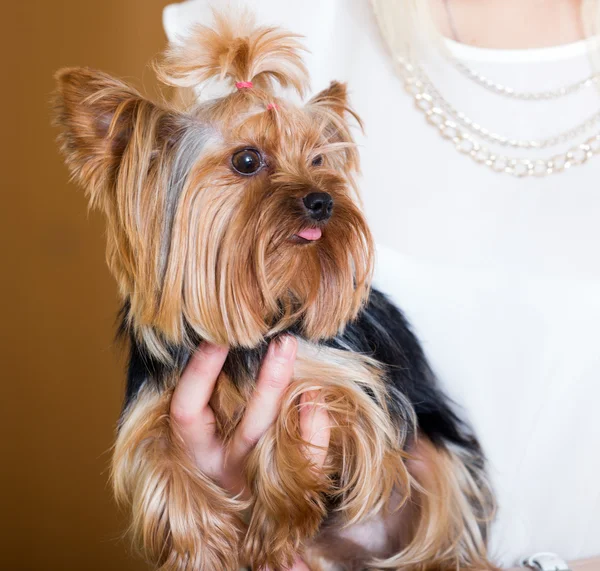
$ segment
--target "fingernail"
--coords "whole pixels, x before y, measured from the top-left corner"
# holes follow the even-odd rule
[[[277,358],[282,359],[287,361],[293,358],[295,353],[296,347],[296,341],[294,337],[290,335],[284,335],[271,343],[271,348],[273,356]]]

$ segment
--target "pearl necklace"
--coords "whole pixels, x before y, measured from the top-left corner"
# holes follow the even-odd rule
[[[423,93],[419,95],[418,107],[427,108],[428,102],[433,106],[433,102],[465,129],[473,131],[481,138],[489,143],[516,148],[529,148],[542,149],[565,143],[588,131],[600,120],[600,111],[593,114],[575,127],[541,140],[524,140],[514,139],[494,133],[482,127],[464,114],[456,109],[446,100],[442,96],[425,74],[421,68],[415,67],[414,72],[417,79],[412,82],[419,84],[418,90],[424,89]]]
[[[553,99],[558,99],[577,92],[588,87],[599,84],[600,80],[600,74],[596,73],[579,81],[553,89],[546,91],[519,91],[517,90],[492,80],[484,75],[475,71],[448,53],[445,53],[446,58],[464,75],[478,84],[482,87],[499,95],[503,95],[512,99],[519,99],[523,101],[547,101]],[[456,42],[460,42],[460,40],[449,0],[444,0],[444,5],[448,19],[448,23],[453,37]]]
[[[487,166],[493,170],[519,177],[534,176],[544,176],[561,172],[573,166],[584,164],[587,160],[600,153],[600,134],[596,134],[580,144],[573,147],[567,152],[544,159],[527,159],[502,155],[494,152],[476,140],[474,134],[483,140],[504,146],[523,148],[545,148],[566,142],[586,132],[596,123],[600,121],[600,111],[596,113],[572,129],[540,141],[519,141],[491,133],[477,124],[455,109],[435,88],[421,67],[401,57],[397,56],[396,61],[404,78],[407,91],[413,96],[418,109],[423,112],[429,122],[437,128],[442,136],[454,143],[457,150],[471,157],[474,161]]]
[[[519,91],[494,81],[487,77],[475,71],[447,52],[444,55],[461,73],[478,84],[482,87],[494,93],[510,98],[528,101],[540,101],[557,99],[563,97],[573,94],[583,89],[600,84],[600,73],[593,74],[579,81],[547,91],[535,91],[531,92],[523,91]],[[444,0],[445,8],[449,25],[453,38],[456,42],[460,42],[458,31],[449,0]]]
[[[562,86],[551,90],[543,91],[519,91],[507,86],[500,84],[477,72],[455,58],[448,54],[447,57],[452,64],[464,75],[478,84],[482,87],[492,92],[509,98],[527,101],[543,101],[556,99],[576,93],[586,88],[599,85],[600,83],[600,74],[594,74],[574,83]]]

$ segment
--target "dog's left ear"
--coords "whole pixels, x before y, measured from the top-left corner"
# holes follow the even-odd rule
[[[358,154],[350,126],[353,121],[363,130],[363,125],[361,119],[349,104],[346,84],[332,80],[330,86],[313,97],[307,104],[307,108],[314,113],[323,124],[323,131],[330,143],[341,143],[345,148],[345,162],[344,167],[353,170],[358,170],[359,166]]]
[[[346,108],[348,99],[347,92],[347,85],[333,80],[328,87],[311,98],[311,99],[308,103],[309,106],[315,106],[315,105],[327,107],[341,115],[342,115]]]
[[[347,84],[336,81],[332,81],[328,87],[313,97],[308,103],[309,107],[325,110],[334,113],[341,119],[345,121],[352,119],[362,128],[362,121],[355,111],[350,107],[348,95]]]

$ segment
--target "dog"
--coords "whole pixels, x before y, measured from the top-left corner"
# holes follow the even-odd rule
[[[84,187],[91,205],[107,215],[107,262],[118,283],[123,302],[120,329],[130,342],[130,358],[126,397],[112,460],[112,481],[117,499],[130,508],[133,539],[153,566],[164,571],[233,571],[241,565],[278,570],[288,567],[299,552],[312,570],[397,569],[421,571],[492,568],[486,551],[487,529],[493,515],[494,498],[486,477],[484,455],[472,431],[443,394],[417,340],[402,314],[384,295],[371,287],[374,244],[357,196],[358,154],[352,131],[361,121],[349,103],[346,85],[336,82],[301,105],[290,100],[289,89],[304,97],[308,83],[299,37],[280,29],[256,26],[248,15],[234,21],[216,13],[213,28],[198,26],[188,38],[168,49],[156,68],[163,84],[189,90],[219,79],[231,86],[227,95],[190,106],[152,102],[118,79],[86,68],[62,69],[57,75],[55,114],[61,149],[74,179]],[[203,339],[231,347],[211,402],[220,435],[227,443],[243,414],[268,344],[284,334],[297,336],[298,350],[293,380],[283,400],[279,418],[257,444],[245,468],[251,505],[232,497],[196,468],[187,451],[172,429],[169,408],[172,392],[192,352]],[[332,421],[331,439],[324,467],[317,471],[303,455],[298,413],[300,394],[316,390]]]

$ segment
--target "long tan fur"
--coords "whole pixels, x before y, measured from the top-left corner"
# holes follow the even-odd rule
[[[466,468],[467,463],[458,451],[441,449],[424,439],[418,445],[419,454],[414,462],[419,465],[412,471],[415,483],[410,501],[414,506],[412,535],[403,550],[389,558],[372,562],[375,569],[405,569],[409,571],[448,570],[467,570],[478,571],[495,569],[487,557],[486,538],[494,509],[492,495],[483,473],[474,473]]]
[[[426,558],[440,565],[465,565],[485,560],[483,540],[472,518],[472,496],[480,489],[456,456],[437,454],[431,474],[419,479],[410,475],[404,445],[415,420],[407,403],[405,419],[392,421],[386,407],[386,394],[379,366],[368,357],[324,348],[317,343],[338,333],[358,314],[369,294],[373,259],[373,240],[356,200],[356,174],[360,165],[349,122],[358,118],[348,104],[345,86],[336,82],[299,108],[274,93],[276,85],[303,93],[309,84],[297,37],[282,30],[232,22],[216,14],[215,29],[199,27],[182,43],[170,49],[158,67],[159,76],[169,84],[195,88],[209,80],[253,83],[222,98],[184,109],[149,101],[126,84],[88,68],[60,71],[55,104],[61,147],[74,178],[86,188],[91,205],[103,211],[107,219],[107,261],[128,304],[128,326],[139,345],[175,371],[167,380],[148,379],[124,412],[115,447],[111,477],[117,499],[130,510],[133,540],[152,564],[163,571],[233,571],[241,562],[281,570],[319,534],[326,514],[326,501],[337,500],[340,526],[352,526],[384,510],[394,496],[399,511],[420,493],[420,519],[401,554],[376,563],[382,568],[426,569]],[[169,416],[170,397],[178,379],[172,346],[192,351],[198,339],[249,349],[299,322],[302,338],[294,376],[277,422],[259,442],[247,463],[251,516],[244,524],[246,504],[233,498],[196,469],[187,450],[174,434]],[[333,423],[331,441],[324,469],[318,473],[305,457],[299,437],[299,395],[316,390]],[[335,201],[335,212],[317,246],[300,248],[289,240],[304,228],[299,204],[308,192],[325,188]],[[254,379],[234,382],[223,373],[211,402],[222,438],[227,441],[242,416]],[[231,154],[248,146],[263,150],[265,165],[259,176],[245,178],[232,171]]]
[[[244,530],[242,515],[245,504],[230,497],[212,481],[196,469],[185,447],[172,432],[169,411],[171,391],[159,392],[147,387],[140,391],[133,407],[125,412],[115,447],[112,465],[112,481],[117,502],[130,509],[132,539],[143,555],[159,569],[163,571],[236,569],[239,564],[239,546]]]
[[[198,87],[213,79],[223,80],[227,78],[231,83],[252,81],[258,87],[267,91],[272,91],[276,83],[283,87],[292,87],[302,96],[308,88],[308,73],[300,54],[305,49],[299,41],[299,36],[278,28],[257,26],[251,13],[244,11],[235,19],[228,18],[217,12],[213,13],[213,27],[196,25],[192,32],[181,42],[173,45],[165,53],[163,60],[157,67],[159,77],[166,83],[183,87]]]
[[[259,443],[248,462],[248,478],[253,484],[254,500],[251,520],[244,547],[245,558],[259,567],[266,565],[292,565],[293,557],[307,540],[316,534],[326,514],[323,494],[340,497],[340,514],[348,526],[385,506],[394,490],[402,490],[407,497],[410,486],[410,478],[404,463],[402,448],[405,435],[391,424],[385,402],[385,391],[377,364],[359,355],[300,343],[293,383],[283,399],[281,413],[275,425]],[[304,446],[299,437],[298,403],[301,393],[319,393],[319,405],[326,408],[332,423],[332,433],[326,464],[322,472],[315,474],[303,453]]]

